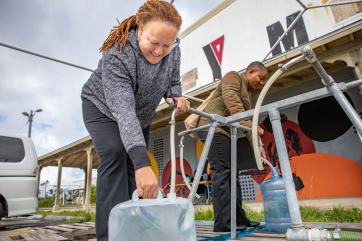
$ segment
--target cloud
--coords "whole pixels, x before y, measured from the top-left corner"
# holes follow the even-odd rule
[[[7,120],[5,119],[7,119],[5,115],[0,115],[0,122],[3,122]]]
[[[35,144],[38,155],[42,155],[75,141],[88,135],[83,123],[80,98],[81,88],[90,75],[87,71],[77,69],[5,48],[0,46],[0,134],[22,135],[26,136],[28,131],[27,118],[20,113],[40,108],[44,110],[34,116],[32,131],[32,138]],[[116,19],[121,20],[135,13],[144,0],[136,0],[131,2],[123,0],[80,0],[74,1],[70,0],[54,1],[39,0],[25,1],[0,0],[0,42],[5,43],[80,65],[94,70],[101,56],[98,50],[110,31],[117,23]],[[207,1],[176,0],[175,3],[184,19],[183,29],[222,1]],[[71,170],[65,169],[63,180],[65,182],[81,176],[82,170]],[[50,181],[55,182],[56,176],[56,168],[44,168],[42,180],[46,178]]]

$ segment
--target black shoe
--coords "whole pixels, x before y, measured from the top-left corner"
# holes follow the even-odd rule
[[[245,225],[238,225],[236,228],[237,231],[242,231],[246,230],[247,226]]]
[[[247,227],[256,227],[260,225],[260,222],[255,222],[257,221],[253,222],[255,221],[251,222],[248,224],[247,223]]]

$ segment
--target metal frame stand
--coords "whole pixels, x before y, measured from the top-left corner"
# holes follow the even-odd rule
[[[345,97],[343,92],[350,88],[356,87],[362,85],[362,80],[358,80],[348,83],[336,83],[331,76],[328,75],[323,67],[310,47],[307,46],[302,49],[302,56],[297,57],[280,67],[284,71],[288,70],[291,66],[299,62],[303,57],[310,63],[321,78],[326,87],[322,88],[262,106],[260,114],[269,114],[274,134],[275,141],[280,163],[287,195],[288,206],[291,217],[292,225],[288,230],[286,235],[288,241],[300,240],[304,241],[321,240],[330,240],[330,235],[326,230],[314,229],[305,229],[303,225],[300,213],[299,206],[295,190],[285,142],[281,124],[279,111],[287,108],[331,95],[334,96],[357,130],[360,135],[362,135],[362,121],[360,117]],[[242,120],[252,117],[254,110],[250,110],[228,117],[224,117],[213,114],[204,113],[190,107],[189,112],[203,116],[209,119],[211,124],[178,133],[180,137],[184,136],[192,132],[204,130],[209,128],[203,151],[198,165],[191,191],[189,195],[189,199],[193,200],[197,189],[215,131],[217,125],[226,125],[230,127],[231,133],[231,232],[231,239],[236,239],[236,160],[237,152],[236,143],[237,139],[236,136],[237,128],[249,129],[238,124]]]

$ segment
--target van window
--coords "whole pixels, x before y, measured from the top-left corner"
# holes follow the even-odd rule
[[[21,139],[12,137],[0,136],[0,162],[20,162],[24,159],[25,155],[25,152],[23,143]]]

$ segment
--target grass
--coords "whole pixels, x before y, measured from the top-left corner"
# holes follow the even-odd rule
[[[344,208],[336,207],[330,210],[319,210],[318,208],[310,207],[301,207],[301,213],[303,222],[327,222],[350,223],[362,223],[362,209],[354,208]],[[69,216],[74,217],[77,223],[80,220],[84,222],[95,221],[95,214],[91,212],[79,211],[64,211],[60,212],[42,211],[38,211],[38,214],[45,216]],[[195,220],[214,220],[214,216],[212,208],[205,211],[195,212]],[[246,209],[247,216],[250,220],[262,222],[264,221],[264,213],[250,210]]]
[[[362,209],[354,208],[343,208],[335,207],[330,210],[319,210],[318,208],[310,207],[301,207],[301,214],[303,222],[327,222],[350,223],[362,223]],[[213,211],[214,210],[210,209],[205,211],[195,213],[195,220],[213,220],[214,218]],[[249,219],[255,221],[264,222],[264,213],[250,210],[247,209],[246,212]]]
[[[37,213],[44,216],[67,216],[74,217],[74,221],[76,222],[83,221],[81,222],[86,222],[95,221],[95,214],[91,212],[79,211],[64,211],[60,212],[42,211],[38,211]]]
[[[54,201],[52,197],[49,197],[45,198],[39,198],[38,201],[38,206],[39,208],[43,208],[52,207],[54,203]]]

